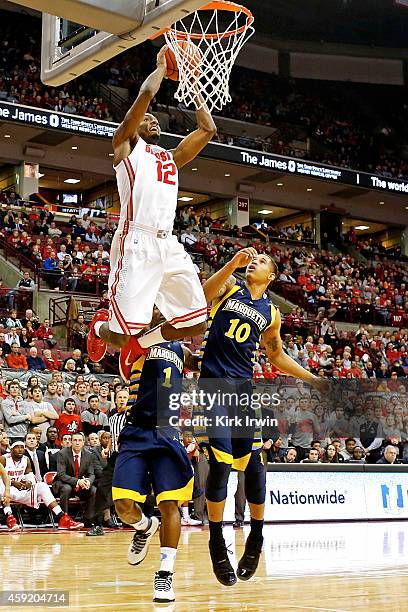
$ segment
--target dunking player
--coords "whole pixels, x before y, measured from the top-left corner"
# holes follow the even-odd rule
[[[281,371],[315,385],[320,380],[304,369],[283,352],[280,334],[281,318],[278,309],[273,306],[265,293],[270,283],[277,277],[277,267],[272,258],[264,254],[258,254],[254,248],[245,248],[237,253],[230,262],[208,279],[204,286],[207,301],[213,305],[209,320],[208,329],[204,337],[200,381],[201,388],[213,394],[217,387],[216,378],[224,381],[221,385],[224,391],[250,396],[252,392],[253,357],[262,336],[269,360]],[[254,430],[247,427],[244,434],[240,428],[226,427],[209,433],[209,472],[206,491],[210,533],[209,547],[215,575],[223,585],[230,586],[236,583],[236,575],[229,561],[222,531],[222,523],[229,475],[232,467],[245,472],[245,492],[249,505],[251,517],[251,529],[246,544],[244,553],[238,564],[237,575],[241,580],[248,580],[256,572],[263,541],[262,535],[265,497],[265,475],[260,452],[252,452]],[[244,414],[242,406],[216,406],[213,411],[231,416],[238,416]],[[233,275],[235,270],[246,266],[245,282],[238,281]]]
[[[107,342],[120,349],[120,369],[124,378],[129,379],[132,364],[149,346],[205,332],[207,309],[202,288],[190,258],[172,233],[178,193],[178,170],[195,158],[216,133],[216,127],[205,104],[196,114],[198,128],[181,141],[173,151],[167,151],[159,147],[160,127],[157,119],[147,111],[166,73],[165,45],[157,55],[157,69],[143,83],[138,96],[113,137],[114,162],[121,205],[119,226],[112,243],[109,285],[110,310],[99,311],[94,317],[87,343],[89,355],[93,361],[100,361],[106,353]],[[164,324],[137,339],[136,335],[151,321],[154,302],[167,320]]]
[[[154,577],[154,602],[171,602],[175,600],[172,583],[174,565],[180,533],[180,514],[177,505],[192,499],[194,475],[186,450],[179,440],[178,429],[169,426],[169,393],[180,393],[184,363],[190,369],[197,369],[198,361],[180,342],[172,341],[151,347],[146,355],[139,358],[133,366],[130,379],[130,392],[127,411],[128,416],[127,423],[119,437],[119,452],[114,471],[112,492],[117,513],[124,522],[133,526],[136,531],[128,551],[128,562],[134,565],[141,563],[146,556],[150,539],[158,528],[159,520],[155,517],[148,519],[143,513],[139,505],[153,489],[161,516],[160,541],[160,566]]]

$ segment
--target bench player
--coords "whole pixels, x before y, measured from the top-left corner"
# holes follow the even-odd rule
[[[120,368],[123,377],[128,381],[132,363],[152,345],[202,333],[206,327],[207,306],[200,282],[194,269],[191,259],[172,233],[178,193],[178,170],[195,158],[216,133],[216,128],[206,105],[196,112],[198,128],[182,140],[174,150],[168,152],[159,146],[160,128],[158,120],[147,111],[166,73],[165,45],[157,55],[157,68],[142,85],[138,97],[113,136],[114,163],[121,205],[119,225],[112,242],[109,287],[110,309],[97,312],[91,324],[87,343],[89,356],[94,361],[100,361],[106,353],[107,343],[120,349]],[[154,302],[167,320],[164,324],[137,339],[136,337],[151,321]]]
[[[315,385],[319,383],[319,379],[304,369],[283,352],[280,334],[281,319],[279,311],[270,301],[265,292],[277,274],[277,265],[269,255],[259,254],[251,247],[240,251],[225,266],[205,282],[204,291],[208,303],[212,303],[207,332],[204,337],[200,379],[200,388],[211,393],[215,392],[218,384],[213,379],[222,379],[227,391],[248,396],[252,395],[253,358],[262,336],[268,358],[280,371]],[[207,481],[206,493],[210,533],[209,549],[215,575],[223,585],[230,586],[236,583],[236,576],[242,580],[248,580],[256,572],[263,541],[262,535],[266,486],[266,478],[260,450],[252,452],[254,431],[247,427],[243,429],[227,427],[209,433],[209,475]],[[251,517],[251,530],[246,542],[245,551],[239,562],[236,575],[230,563],[222,531],[222,523],[229,475],[232,467],[245,472],[245,492],[249,505]],[[238,405],[232,406],[215,406],[213,410],[222,415],[237,416],[244,414],[245,409]],[[246,266],[245,282],[238,281],[233,275],[235,270]]]
[[[55,516],[58,521],[58,528],[65,530],[77,530],[83,527],[83,523],[77,523],[67,514],[63,512],[47,484],[43,482],[36,482],[34,475],[30,466],[29,459],[25,454],[25,444],[21,441],[15,441],[10,448],[10,454],[0,456],[0,462],[4,468],[8,476],[10,482],[9,499],[13,502],[15,502],[35,508],[39,507],[40,503],[44,503]],[[4,505],[4,511],[7,516],[7,524],[10,529],[14,529],[17,522],[8,520],[12,510],[9,505]],[[0,479],[0,497],[4,495],[4,485]],[[9,526],[10,521],[14,527]]]
[[[130,378],[130,393],[127,410],[127,424],[121,432],[119,438],[119,452],[115,466],[112,491],[116,512],[125,523],[133,526],[136,531],[128,551],[128,560],[133,566],[141,563],[146,556],[150,540],[158,528],[159,522],[156,517],[146,518],[139,506],[153,490],[161,515],[160,540],[160,566],[154,577],[154,602],[173,602],[175,598],[172,582],[173,572],[180,532],[181,517],[178,506],[192,499],[194,475],[190,460],[184,447],[180,442],[178,429],[169,425],[169,417],[179,414],[169,411],[169,393],[180,393],[184,366],[197,371],[198,359],[176,340],[151,347],[146,355],[139,358],[133,366]]]

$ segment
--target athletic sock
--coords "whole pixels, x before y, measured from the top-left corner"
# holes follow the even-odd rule
[[[218,522],[210,521],[209,520],[210,540],[211,542],[220,544],[224,545],[225,544],[223,536],[223,532],[222,530],[223,526],[222,521],[216,521]]]
[[[176,557],[177,552],[177,548],[165,547],[160,547],[160,566],[159,571],[174,572],[174,565]]]
[[[147,528],[149,524],[149,520],[143,513],[142,516],[139,522],[131,525],[136,530],[140,530],[145,531]]]
[[[8,516],[6,515],[12,514],[12,510],[10,506],[4,506],[3,509],[5,515]]]
[[[161,330],[162,326],[161,325],[154,328],[146,333],[142,336],[138,338],[139,343],[142,348],[148,348],[154,345],[159,344],[166,342],[167,341],[163,338]]]
[[[189,510],[188,506],[182,506],[181,509],[183,519],[188,520],[189,518]]]
[[[250,524],[251,526],[250,535],[249,533],[248,539],[250,539],[253,541],[262,541],[263,539],[262,531],[263,531],[264,520],[259,520],[251,518]]]
[[[52,508],[52,512],[56,515],[57,518],[61,518],[64,514],[64,513],[61,507],[57,504],[56,506]]]

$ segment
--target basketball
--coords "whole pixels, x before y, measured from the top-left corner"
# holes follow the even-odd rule
[[[166,51],[165,55],[167,66],[167,70],[166,74],[167,78],[175,81],[179,81],[179,73],[176,58],[174,52],[170,48]],[[185,44],[184,42],[180,44]]]
[[[177,43],[181,50],[181,54],[183,57],[183,61],[187,63],[190,68],[195,68],[200,64],[201,54],[197,46],[190,41],[179,41]],[[166,75],[170,80],[179,81],[179,72],[176,57],[173,51],[169,48],[166,52],[167,71]],[[193,72],[197,75],[197,69]]]

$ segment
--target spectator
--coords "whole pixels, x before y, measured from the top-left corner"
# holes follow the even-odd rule
[[[79,315],[76,322],[72,326],[72,341],[74,346],[82,351],[86,350],[86,339],[89,333],[89,326],[85,323],[83,315]]]
[[[32,389],[32,399],[30,403],[33,410],[34,415],[37,415],[43,417],[40,423],[36,423],[41,430],[41,438],[40,442],[44,444],[47,440],[47,432],[49,425],[49,421],[53,421],[58,419],[58,413],[54,409],[51,404],[43,400],[43,395],[42,390],[40,386],[34,386]]]
[[[91,432],[97,433],[101,430],[109,431],[108,419],[107,415],[100,411],[99,406],[99,400],[98,396],[94,395],[90,395],[88,399],[89,408],[81,413],[81,420],[84,434],[89,436]]]
[[[289,447],[286,451],[286,452],[283,458],[283,463],[296,463],[297,461],[297,452],[295,448],[291,447]]]
[[[318,463],[320,462],[319,457],[319,452],[317,449],[311,448],[309,450],[306,458],[300,461],[300,463]]]
[[[356,442],[354,438],[348,437],[350,438],[346,438],[345,443],[345,449],[342,450],[340,454],[341,454],[345,461],[350,461],[353,457],[353,451],[356,446]]]
[[[7,355],[6,359],[7,365],[10,369],[18,369],[27,370],[28,368],[26,357],[20,353],[18,344],[14,342],[11,346],[11,353]]]
[[[17,317],[17,311],[13,308],[10,313],[10,315],[6,320],[6,327],[10,329],[20,329],[23,327],[22,323]]]
[[[73,396],[76,406],[76,413],[79,414],[87,410],[89,406],[88,401],[88,388],[87,383],[83,382],[77,382],[75,386],[75,393]]]
[[[48,419],[42,416],[41,413],[34,414],[34,408],[30,403],[23,400],[19,383],[12,381],[9,386],[9,396],[3,400],[1,405],[7,432],[11,446],[16,440],[23,441],[27,433],[29,425],[39,424],[44,422]]]
[[[29,291],[33,292],[35,288],[35,282],[31,279],[30,275],[31,274],[27,271],[23,273],[23,278],[18,281],[15,287],[15,290],[9,292],[8,297],[8,303],[10,309],[14,309],[17,295],[19,291]]]
[[[299,409],[291,419],[291,428],[293,431],[291,441],[296,448],[298,459],[304,458],[310,446],[312,440],[320,437],[320,428],[319,423],[314,413],[310,411],[310,400],[304,396],[299,399]]]
[[[376,461],[377,464],[392,465],[397,462],[396,461],[398,456],[398,448],[392,445],[389,445],[385,447],[383,457]]]
[[[353,450],[353,454],[351,459],[350,460],[351,463],[365,463],[365,453],[363,448],[356,446],[355,446]]]
[[[50,349],[44,349],[43,352],[43,360],[47,370],[48,371],[52,372],[59,369],[61,365],[61,364],[57,358],[53,356]]]
[[[30,371],[44,371],[46,368],[45,364],[42,358],[38,355],[38,351],[36,347],[32,346],[29,351],[29,355],[27,359],[27,366]]]
[[[64,407],[58,419],[56,420],[55,425],[58,431],[60,441],[67,434],[71,435],[77,432],[82,431],[82,427],[81,418],[79,414],[75,414],[76,407],[76,403],[74,398],[67,398],[64,403]]]
[[[337,451],[335,446],[332,444],[328,444],[325,450],[324,451],[324,455],[322,461],[322,463],[338,463],[339,461],[339,455]]]
[[[54,330],[50,327],[50,323],[49,319],[44,319],[44,323],[41,324],[38,328],[36,335],[38,339],[47,340],[50,346],[54,346],[56,344],[55,342],[51,343],[50,341],[52,341],[54,336]]]
[[[2,348],[3,354],[3,356],[7,357],[6,356],[11,353],[11,349],[10,345],[6,342],[4,332],[0,332],[0,348]]]

